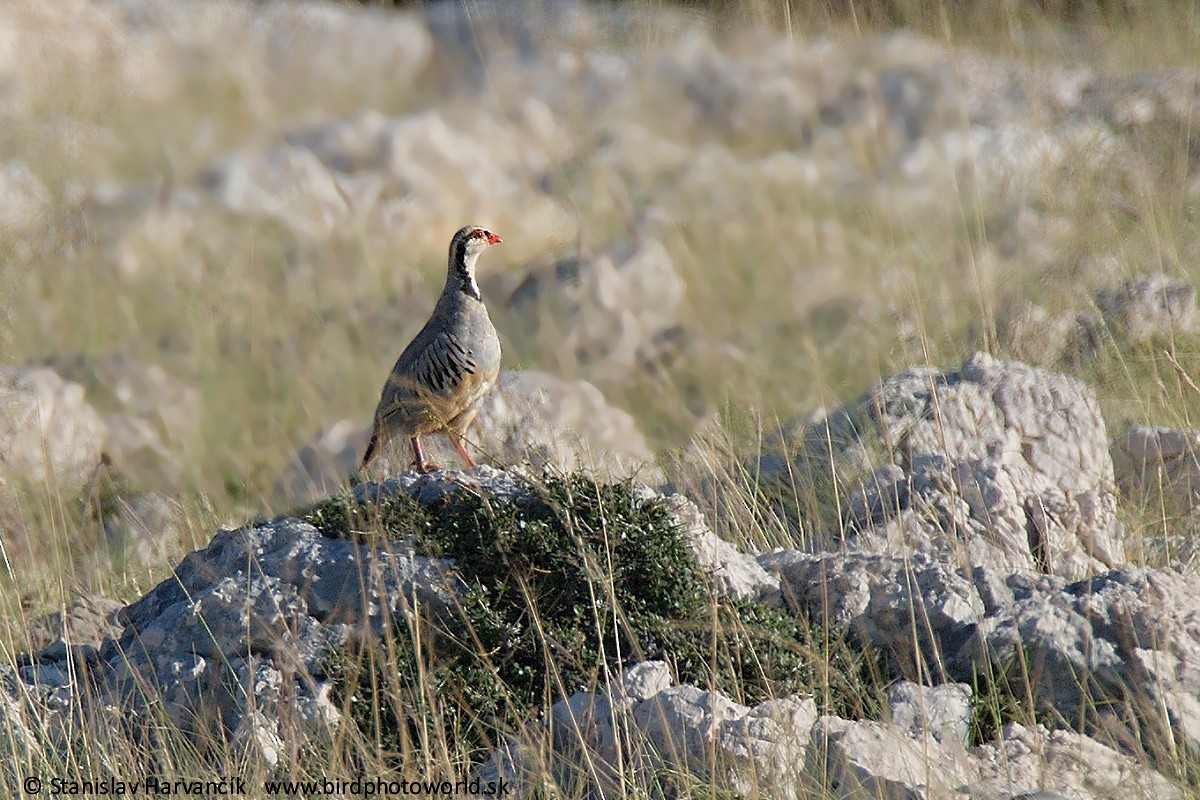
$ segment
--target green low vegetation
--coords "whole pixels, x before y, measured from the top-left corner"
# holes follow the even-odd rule
[[[399,238],[385,215],[337,226],[326,236],[304,236],[282,223],[180,198],[215,158],[275,145],[306,125],[370,108],[388,117],[424,113],[466,96],[500,121],[525,95],[438,57],[413,82],[374,63],[347,78],[318,53],[302,53],[278,73],[251,59],[264,28],[250,18],[259,8],[211,0],[213,18],[233,8],[238,34],[158,60],[151,50],[125,63],[119,56],[136,37],[116,22],[81,24],[90,5],[15,0],[19,21],[0,67],[6,102],[0,161],[27,164],[50,195],[43,214],[26,230],[0,228],[0,351],[7,366],[65,359],[104,415],[137,407],[157,437],[142,457],[100,472],[86,497],[64,497],[50,485],[24,486],[0,513],[0,639],[7,664],[29,648],[29,619],[68,605],[79,591],[133,600],[170,574],[180,551],[167,546],[147,560],[132,558],[104,527],[125,494],[153,489],[179,503],[181,548],[203,547],[217,527],[286,511],[273,485],[300,445],[339,419],[368,424],[386,369],[423,320],[444,278],[444,247]],[[854,176],[847,186],[780,178],[775,161],[756,161],[779,146],[778,130],[708,128],[681,110],[677,86],[618,117],[685,149],[685,164],[667,169],[607,162],[591,106],[553,111],[566,140],[584,145],[564,163],[550,163],[536,181],[579,225],[553,240],[506,241],[481,275],[510,368],[544,368],[597,382],[609,401],[634,415],[671,480],[711,501],[703,510],[723,538],[760,547],[793,546],[843,519],[833,480],[760,486],[753,462],[788,422],[855,397],[886,374],[917,363],[952,369],[977,348],[1001,357],[1040,358],[1048,348],[1024,341],[1005,321],[1030,302],[1066,319],[1095,312],[1094,291],[1157,270],[1196,283],[1200,234],[1195,129],[1162,123],[1131,130],[1108,118],[1114,157],[1097,160],[1096,141],[1075,142],[1056,173],[1040,182],[1003,181],[986,197],[963,164],[911,202],[900,150],[886,129],[849,141],[837,125],[838,102],[813,81],[817,138],[784,148],[785,155],[841,158]],[[549,479],[525,500],[497,503],[462,491],[454,502],[421,507],[402,497],[363,507],[336,496],[304,514],[330,536],[357,536],[370,546],[413,535],[424,553],[451,558],[466,590],[455,609],[398,623],[384,640],[346,651],[328,665],[354,724],[319,751],[288,743],[280,771],[297,778],[373,774],[456,780],[498,740],[522,734],[560,698],[606,688],[622,665],[644,658],[666,659],[678,679],[721,690],[745,704],[793,692],[812,693],[825,712],[877,720],[891,673],[838,633],[760,605],[715,601],[661,508],[622,485],[600,487],[575,476]],[[1098,78],[1079,108],[1047,108],[1047,121],[1086,125],[1111,76],[1146,80],[1195,69],[1200,46],[1200,6],[1184,0],[1024,0],[966,3],[919,0],[709,0],[693,3],[623,3],[629,23],[595,49],[602,55],[628,48],[656,60],[676,29],[643,21],[663,10],[712,19],[716,46],[734,57],[754,57],[790,38],[846,72],[869,71],[878,55],[907,34],[1036,76],[1061,67]],[[687,283],[677,320],[684,334],[645,380],[596,373],[545,346],[559,331],[530,336],[502,300],[535,256],[597,252],[648,221]],[[1105,333],[1045,365],[1083,379],[1097,394],[1112,436],[1135,424],[1200,427],[1200,338],[1190,332],[1133,344]],[[69,749],[9,736],[6,778],[36,773],[102,777],[119,764],[187,778],[219,770],[258,778],[268,769],[226,741],[195,742],[163,722],[151,743],[126,737],[106,719],[83,720]],[[978,680],[973,741],[988,740],[1008,721],[1037,722],[1019,664]],[[113,355],[164,370],[171,385],[194,394],[178,416],[159,395],[120,398],[93,365]],[[1120,513],[1134,542],[1195,534],[1195,513],[1150,496],[1125,500]],[[107,205],[87,195],[104,184],[136,188],[151,200]],[[721,788],[673,775],[662,795],[713,798]],[[554,69],[606,64],[573,39]],[[1177,751],[1178,775],[1194,773],[1195,754]],[[480,26],[472,31],[482,45],[503,34]],[[712,168],[703,182],[688,182],[693,164]]]
[[[548,476],[523,498],[502,501],[463,489],[424,507],[402,494],[368,506],[335,497],[300,515],[327,534],[379,544],[383,539],[415,535],[419,552],[451,560],[465,588],[457,606],[440,615],[423,610],[396,624],[388,641],[345,651],[330,665],[341,701],[366,737],[402,761],[437,744],[476,762],[537,716],[538,710],[577,691],[601,691],[623,666],[645,660],[666,660],[678,680],[715,690],[749,705],[791,694],[813,695],[824,712],[879,719],[882,707],[878,688],[885,679],[879,661],[853,647],[838,634],[761,603],[713,598],[704,574],[661,499],[643,499],[630,484],[599,484],[583,476]]]

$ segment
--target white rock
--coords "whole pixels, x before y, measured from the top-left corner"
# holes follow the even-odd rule
[[[85,399],[83,386],[64,381],[52,370],[43,368],[26,369],[0,368],[0,491],[7,497],[15,486],[29,486],[61,491],[68,496],[76,494],[90,481],[101,460],[101,451],[106,431],[103,421]]]
[[[124,353],[60,355],[45,360],[45,364],[69,381],[75,381],[84,386],[91,404],[102,414],[107,430],[102,448],[117,469],[136,483],[165,491],[177,488],[182,467],[174,453],[190,449],[195,442],[200,418],[200,399],[196,389],[158,364],[148,363]]]
[[[1200,504],[1200,430],[1147,426],[1136,426],[1113,441],[1111,450],[1116,482],[1123,495],[1139,506],[1165,504],[1169,516],[1192,513]]]
[[[810,743],[810,732],[818,717],[814,699],[789,696],[766,701],[750,709],[746,715],[722,726],[719,735],[721,758],[728,766],[731,786],[740,796],[793,798],[805,796],[800,791],[798,775]]]
[[[809,745],[809,731],[818,715],[813,700],[790,697],[765,702],[752,708],[737,704],[717,692],[705,692],[689,684],[667,688],[632,708],[634,722],[656,751],[665,755],[674,765],[687,768],[703,780],[713,775],[723,776],[740,796],[797,798],[799,769]]]
[[[1097,293],[1096,303],[1108,329],[1133,341],[1145,341],[1156,335],[1169,335],[1176,332],[1195,332],[1200,329],[1200,311],[1196,304],[1196,290],[1189,280],[1173,278],[1165,274],[1157,273],[1133,278],[1120,285]]]
[[[929,687],[902,680],[895,683],[888,690],[889,713],[892,724],[916,738],[928,735],[940,743],[948,745],[955,743],[965,746],[969,735],[972,712],[970,685],[963,683],[950,683]]]
[[[281,144],[261,154],[251,152],[229,156],[210,167],[201,175],[201,181],[223,207],[244,214],[275,219],[306,238],[320,240],[329,236],[336,224],[350,218],[354,211],[339,181],[339,175],[323,163],[311,150]]]
[[[0,228],[9,231],[21,231],[30,227],[47,213],[50,200],[49,191],[34,173],[21,161],[9,161],[0,166]]]
[[[674,684],[669,665],[661,661],[643,661],[622,670],[617,687],[614,687],[614,698],[626,704],[636,703],[649,698]]]
[[[1000,362],[980,352],[953,373],[917,366],[889,376],[862,399],[806,424],[795,424],[786,436],[794,440],[785,448],[795,455],[791,466],[763,460],[762,466],[805,481],[854,474],[873,453],[886,453],[891,461],[879,465],[850,492],[846,502],[852,546],[874,552],[925,551],[997,568],[1035,570],[1077,578],[1125,562],[1123,528],[1118,520],[1106,429],[1095,395],[1080,381],[1015,362]]]
[[[496,387],[483,404],[472,431],[479,452],[501,463],[529,463],[537,468],[548,465],[564,471],[582,471],[606,477],[637,476],[642,482],[653,483],[661,479],[661,473],[654,464],[654,457],[633,417],[623,410],[610,405],[596,387],[584,380],[565,381],[543,372],[523,370],[502,372]],[[447,460],[451,457],[447,450],[444,456]]]
[[[634,243],[616,243],[602,251],[535,267],[509,298],[508,305],[536,338],[541,352],[556,363],[561,371],[570,373],[585,365],[589,375],[623,384],[643,371],[639,368],[657,361],[660,343],[677,325],[685,288],[681,273],[664,245],[656,239],[646,238]]]
[[[713,533],[699,508],[691,501],[679,494],[672,494],[665,497],[668,507],[676,524],[684,537],[690,544],[700,566],[707,574],[716,591],[720,594],[742,600],[761,600],[779,602],[780,581],[760,565],[753,555],[739,551],[734,545]],[[655,493],[647,489],[644,494],[651,495]]]
[[[954,796],[955,790],[971,782],[973,775],[972,765],[964,752],[945,747],[931,737],[912,738],[898,728],[874,722],[855,722],[827,716],[818,720],[812,729],[805,771],[807,779],[814,787],[838,797],[869,797],[890,800],[936,799]]]
[[[1000,797],[1039,797],[1041,792],[1073,800],[1087,800],[1118,797],[1130,800],[1170,800],[1184,796],[1179,788],[1159,773],[1087,736],[1065,730],[1048,731],[1040,725],[1032,729],[1012,722],[1005,727],[1001,741],[980,746],[970,751],[981,771],[976,790]]]

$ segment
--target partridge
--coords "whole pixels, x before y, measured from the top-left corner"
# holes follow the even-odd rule
[[[496,234],[479,226],[467,226],[458,231],[450,242],[447,281],[429,320],[398,358],[382,390],[371,437],[360,465],[360,471],[368,467],[392,437],[402,436],[410,439],[416,471],[427,472],[434,468],[423,457],[419,438],[426,433],[445,432],[467,466],[477,466],[466,446],[465,436],[483,401],[497,380],[501,358],[500,342],[482,298],[474,272],[480,253],[503,240]]]

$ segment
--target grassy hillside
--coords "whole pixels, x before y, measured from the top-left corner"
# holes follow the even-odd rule
[[[490,57],[480,65],[441,42],[414,68],[400,54],[349,62],[364,47],[337,43],[342,30],[326,18],[302,47],[279,45],[254,18],[269,6],[215,4],[207,33],[142,38],[115,7],[82,4],[68,12],[22,0],[0,16],[21,33],[0,57],[6,106],[0,132],[0,164],[23,163],[44,187],[31,221],[0,225],[0,351],[7,366],[66,361],[106,412],[128,408],[96,367],[115,356],[159,368],[188,398],[157,389],[135,398],[158,427],[162,449],[120,467],[83,500],[31,485],[0,513],[3,548],[0,639],[10,653],[27,649],[26,622],[86,589],[130,600],[170,573],[171,559],[139,564],[111,548],[96,510],[117,494],[154,489],[179,503],[184,548],[206,541],[215,527],[279,512],[271,487],[298,447],[337,419],[369,423],[381,383],[397,353],[419,327],[444,279],[445,242],[460,224],[520,219],[523,209],[483,203],[461,220],[440,207],[392,210],[408,227],[375,210],[353,209],[313,236],[286,221],[239,212],[203,196],[207,170],[230,153],[262,151],[325,121],[370,108],[389,118],[435,111],[467,127],[480,114],[524,138],[530,122],[513,111],[530,96],[545,101],[560,138],[522,191],[540,192],[557,215],[537,237],[510,236],[484,260],[484,286],[506,349],[506,367],[544,368],[596,381],[611,402],[635,414],[671,477],[685,484],[716,478],[734,498],[716,528],[745,542],[787,544],[795,532],[757,512],[742,463],[759,453],[783,423],[857,394],[888,373],[915,363],[951,367],[975,350],[1034,360],[1080,377],[1097,391],[1111,434],[1135,424],[1200,425],[1200,338],[1187,332],[1136,343],[1103,328],[1085,345],[1049,353],[1054,336],[1020,321],[1031,303],[1054,320],[1096,313],[1095,292],[1135,275],[1160,271],[1195,282],[1200,241],[1195,167],[1200,95],[1180,90],[1145,122],[1138,91],[1198,65],[1200,12],[1193,3],[786,3],[622,4],[622,24],[585,30],[537,29],[532,51],[548,65],[525,76],[505,27],[465,18],[463,30]],[[687,288],[676,317],[681,335],[659,368],[612,375],[549,351],[548,337],[524,334],[522,312],[504,308],[504,295],[539,258],[594,251],[641,236],[661,238]],[[936,108],[919,117],[952,129],[966,112],[935,82],[947,53],[968,97],[996,103],[995,119],[1028,111],[1029,138],[995,135],[968,156],[945,155],[947,138],[926,149],[893,124],[846,124],[869,101],[833,90],[888,69]],[[706,53],[709,42],[731,64],[758,64],[756,106],[735,86],[713,107],[704,91],[728,77],[721,69],[680,78],[660,63]],[[593,111],[592,98],[553,70],[617,74],[607,89],[629,100]],[[1124,509],[1132,529],[1150,536],[1187,528],[1160,507]],[[984,85],[1005,69],[1028,76],[1030,94],[1014,97]],[[1049,175],[1028,165],[1035,144],[1055,153]],[[771,81],[805,75],[799,100]],[[813,105],[800,128],[786,114],[791,101]],[[1093,75],[1095,89],[1072,95],[1073,75]],[[611,145],[644,134],[646,146]]]

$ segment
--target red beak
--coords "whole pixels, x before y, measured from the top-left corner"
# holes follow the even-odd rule
[[[493,245],[503,242],[502,238],[498,235],[489,231],[486,235],[489,245]]]

